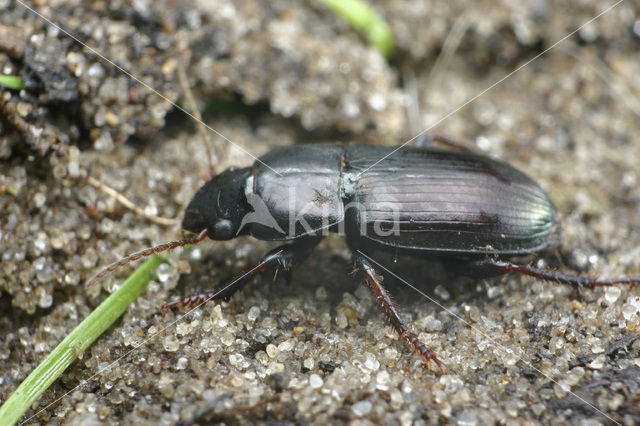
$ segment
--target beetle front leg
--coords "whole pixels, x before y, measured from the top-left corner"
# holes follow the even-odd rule
[[[380,280],[376,275],[373,265],[364,257],[354,252],[354,267],[363,274],[366,282],[376,297],[376,303],[378,307],[386,317],[392,326],[401,338],[405,339],[411,348],[428,364],[432,362],[436,364],[442,374],[453,370],[437,358],[434,352],[421,342],[416,334],[410,331],[399,315],[394,302],[391,296],[383,286]]]
[[[223,300],[227,300],[233,294],[253,279],[258,274],[273,270],[274,276],[281,271],[285,273],[288,277],[293,268],[302,263],[310,254],[313,249],[320,241],[321,237],[307,237],[292,243],[280,246],[272,250],[266,254],[258,265],[247,271],[221,290],[196,294],[182,298],[178,300],[167,303],[162,308],[163,312],[175,307],[185,308],[203,304],[210,300],[216,301]]]
[[[487,268],[494,269],[499,273],[503,274],[516,273],[526,275],[546,281],[572,285],[592,289],[598,287],[611,286],[621,284],[625,284],[640,285],[640,277],[629,277],[611,280],[605,280],[569,274],[565,274],[557,272],[514,263],[510,262],[491,259],[486,259],[488,260],[472,263],[477,265],[481,269],[486,270]]]

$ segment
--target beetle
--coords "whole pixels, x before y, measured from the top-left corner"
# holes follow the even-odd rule
[[[261,157],[250,167],[228,169],[210,179],[200,188],[187,206],[182,224],[183,230],[196,234],[195,238],[168,243],[136,253],[106,268],[96,278],[122,264],[163,250],[200,242],[205,239],[228,240],[247,234],[261,240],[287,242],[268,253],[257,266],[220,291],[192,295],[164,305],[163,311],[178,306],[183,308],[213,300],[227,299],[259,273],[269,270],[288,274],[307,258],[313,249],[328,232],[343,233],[353,254],[353,263],[375,295],[377,305],[395,330],[426,363],[434,362],[442,373],[449,369],[404,323],[368,256],[372,252],[380,250],[421,257],[445,256],[456,261],[460,273],[474,276],[519,273],[544,280],[591,288],[626,283],[639,284],[640,277],[602,280],[555,272],[512,262],[513,257],[539,253],[551,247],[558,228],[556,208],[547,193],[532,178],[506,163],[465,149],[442,149],[431,146],[433,140],[460,148],[460,143],[436,135],[428,139],[426,146],[399,148],[367,145],[297,145],[276,149]]]

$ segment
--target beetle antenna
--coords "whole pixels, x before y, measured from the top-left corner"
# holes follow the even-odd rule
[[[199,233],[196,237],[192,238],[165,243],[136,252],[117,261],[105,267],[88,281],[86,285],[87,287],[91,287],[95,282],[110,272],[120,267],[143,257],[147,257],[164,251],[199,243],[205,239],[208,235],[207,230],[205,229]]]

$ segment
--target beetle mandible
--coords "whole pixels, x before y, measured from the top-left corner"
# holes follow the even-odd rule
[[[228,169],[213,177],[200,188],[187,207],[182,224],[184,230],[198,235],[194,238],[168,243],[136,253],[104,269],[94,280],[121,265],[141,257],[176,247],[199,242],[208,237],[214,240],[227,240],[244,235],[271,241],[290,241],[268,252],[260,264],[219,292],[207,292],[186,297],[163,306],[163,311],[176,306],[184,307],[228,298],[259,273],[269,270],[288,274],[308,257],[312,250],[328,232],[343,232],[353,253],[354,268],[361,273],[376,297],[376,303],[395,330],[424,361],[435,363],[442,373],[449,369],[404,323],[367,254],[377,250],[397,252],[414,256],[442,256],[455,258],[460,266],[460,273],[477,276],[518,273],[549,281],[590,288],[626,283],[640,285],[640,277],[603,280],[556,272],[511,262],[511,257],[533,254],[549,248],[557,227],[555,206],[545,191],[530,177],[506,163],[471,151],[440,149],[431,146],[398,148],[366,145],[298,145],[272,150],[249,167]],[[428,139],[459,147],[459,143],[436,135]]]

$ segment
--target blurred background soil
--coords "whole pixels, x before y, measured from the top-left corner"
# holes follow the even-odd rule
[[[190,87],[205,123],[256,157],[275,147],[319,141],[399,145],[425,128],[469,143],[526,171],[549,191],[562,215],[562,245],[539,263],[605,277],[640,275],[640,3],[624,1],[556,46],[557,42],[607,8],[609,3],[594,1],[372,1],[373,7],[389,22],[396,37],[396,54],[389,62],[346,23],[315,1],[37,1],[28,5],[165,97],[160,97],[13,0],[0,0],[0,65],[2,73],[22,76],[26,89],[0,91],[0,310],[0,404],[69,332],[122,281],[131,269],[125,268],[89,289],[84,284],[99,268],[131,252],[181,236],[178,222],[185,206],[209,173],[206,151],[193,120],[165,100],[185,105],[185,86]],[[472,325],[473,329],[403,284],[386,277],[403,315],[424,342],[458,373],[438,377],[413,355],[377,312],[373,296],[350,273],[349,252],[340,238],[328,239],[294,276],[292,283],[261,277],[219,308],[210,304],[169,326],[179,313],[160,314],[165,301],[226,283],[243,268],[253,266],[272,244],[244,238],[228,242],[205,242],[187,256],[171,255],[140,300],[37,401],[24,420],[54,424],[289,423],[418,424],[444,422],[463,424],[520,423],[640,423],[640,289],[623,286],[590,292],[513,276],[489,280],[441,279],[438,263],[380,257],[381,262]],[[253,158],[223,139],[211,133],[215,170],[251,164]],[[100,189],[100,183],[121,192],[148,215],[178,219],[164,226],[130,210]],[[492,85],[553,45],[552,49],[497,85]],[[162,331],[134,351],[139,341]]]

